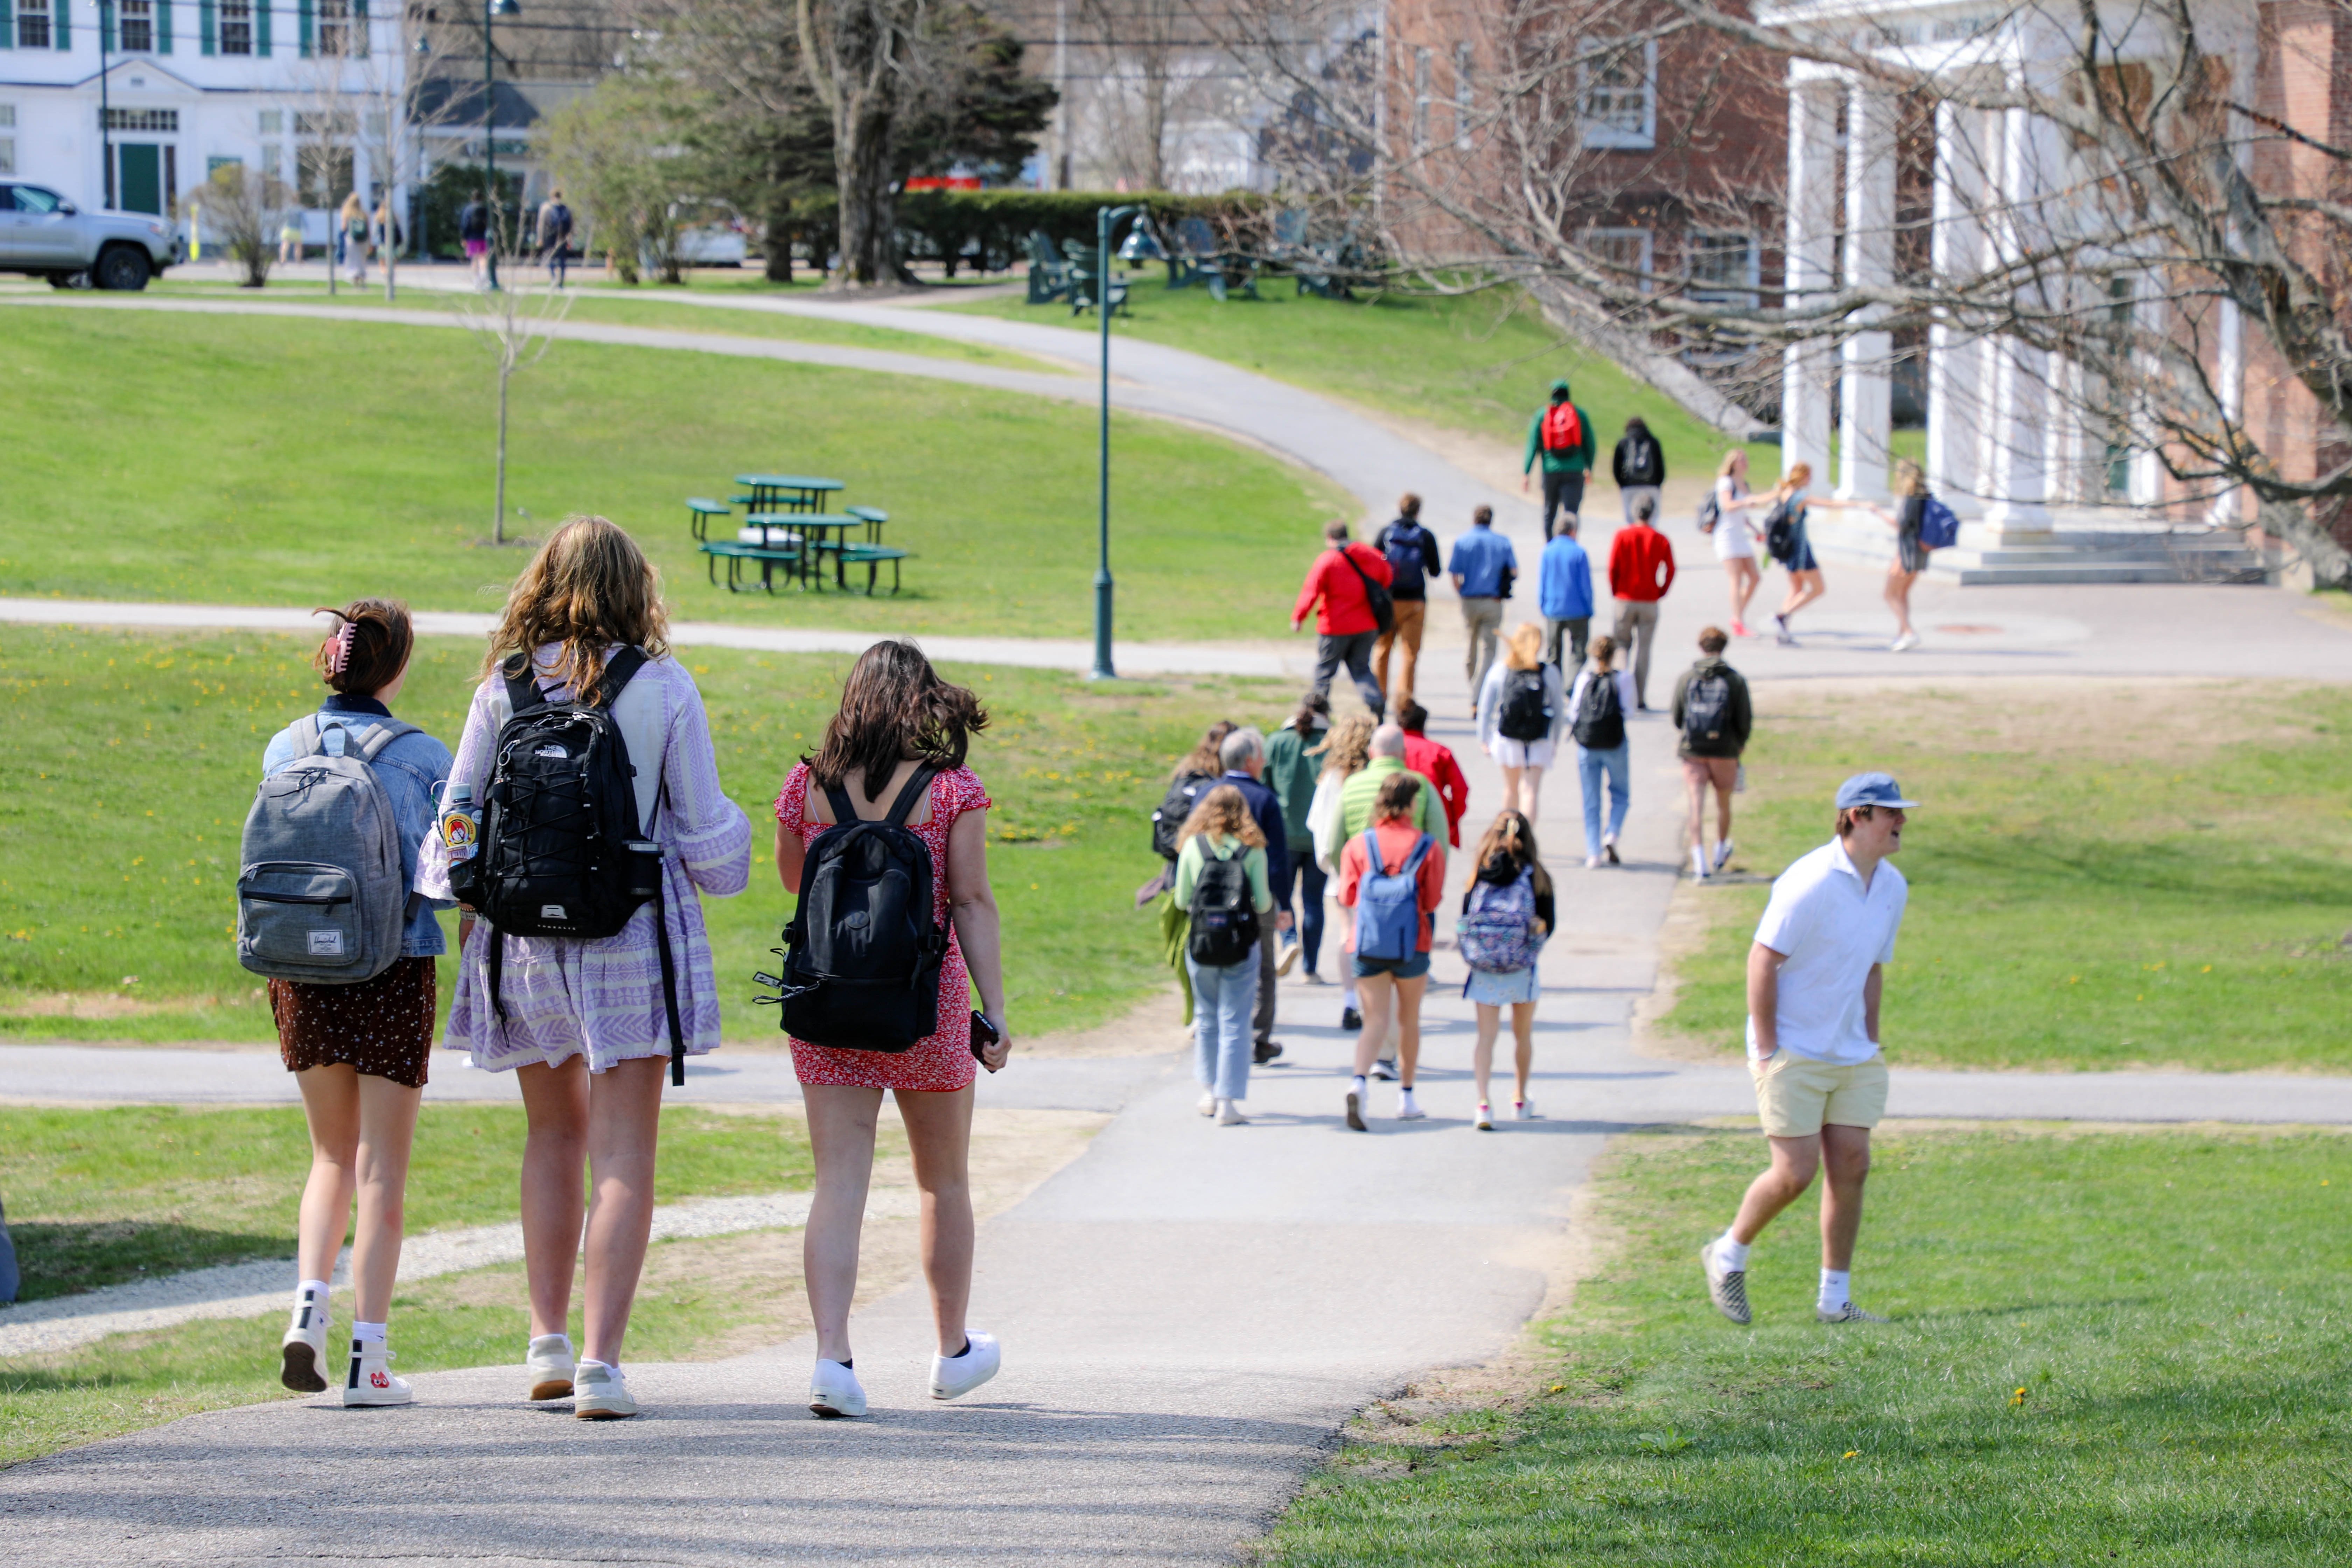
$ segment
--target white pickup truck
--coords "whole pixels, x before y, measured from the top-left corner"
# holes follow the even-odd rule
[[[38,185],[0,180],[0,272],[19,272],[45,278],[58,288],[90,286],[107,289],[139,290],[152,278],[183,258],[177,226],[166,218],[113,211],[85,212],[61,195]]]

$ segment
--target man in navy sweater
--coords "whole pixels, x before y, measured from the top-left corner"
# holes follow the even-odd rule
[[[1252,726],[1230,731],[1219,747],[1219,756],[1225,771],[1217,783],[1233,785],[1241,793],[1265,842],[1269,887],[1289,887],[1288,836],[1282,805],[1274,789],[1261,781],[1265,764],[1265,744],[1262,733]],[[1253,1019],[1254,1061],[1262,1066],[1281,1055],[1282,1047],[1271,1038],[1276,1008],[1277,931],[1289,930],[1293,916],[1284,909],[1271,927],[1262,925],[1259,941],[1259,984]]]

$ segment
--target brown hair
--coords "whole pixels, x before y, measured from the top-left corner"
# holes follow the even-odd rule
[[[1531,622],[1524,622],[1514,627],[1506,641],[1506,664],[1513,670],[1531,670],[1539,668],[1542,662],[1543,641],[1544,636],[1542,627]]]
[[[1839,809],[1836,815],[1835,825],[1836,835],[1841,839],[1848,837],[1856,822],[1873,818],[1879,807],[1873,803],[1861,805]]]
[[[1208,790],[1193,808],[1179,830],[1178,845],[1202,833],[1221,834],[1239,840],[1247,847],[1264,848],[1266,839],[1251,815],[1245,799],[1236,786],[1225,784]]]
[[[1335,773],[1343,777],[1361,770],[1369,763],[1370,741],[1377,723],[1368,713],[1353,713],[1337,720],[1328,732],[1324,744],[1318,751],[1325,758],[1322,773]]]
[[[1328,721],[1329,701],[1327,695],[1309,688],[1301,697],[1298,707],[1288,723],[1305,740],[1318,727],[1318,721]],[[1319,751],[1318,747],[1310,749],[1307,754]]]
[[[918,760],[942,771],[963,765],[971,735],[986,728],[989,717],[974,692],[943,680],[912,639],[886,639],[870,646],[856,660],[845,682],[841,701],[815,753],[803,755],[814,784],[823,788],[843,787],[851,771],[860,771],[867,801],[878,801],[900,761]]]
[[[1499,813],[1482,837],[1475,848],[1474,863],[1482,875],[1490,868],[1502,868],[1507,862],[1515,877],[1517,867],[1532,868],[1531,887],[1539,897],[1553,893],[1553,882],[1540,860],[1532,822],[1515,809]]]
[[[328,686],[337,692],[369,697],[395,680],[410,658],[414,639],[413,626],[404,602],[364,597],[339,610],[321,607],[313,613],[337,616],[339,626],[313,654],[312,664]]]
[[[1408,772],[1390,774],[1381,784],[1375,798],[1372,819],[1375,823],[1413,816],[1415,809],[1415,800],[1421,787],[1419,777]]]
[[[650,660],[667,654],[667,622],[658,574],[626,531],[602,516],[571,517],[548,539],[517,579],[491,636],[481,671],[487,678],[516,655],[531,658],[546,644],[561,644],[551,674],[583,703],[596,702],[607,650],[615,644],[639,647]]]
[[[1407,519],[1417,519],[1423,505],[1422,498],[1417,493],[1406,492],[1399,499],[1398,509],[1401,516]]]
[[[1175,765],[1171,775],[1171,781],[1188,776],[1217,776],[1224,771],[1221,756],[1222,742],[1238,727],[1232,721],[1221,720],[1211,724],[1192,751]]]
[[[1349,525],[1344,519],[1333,518],[1327,521],[1323,529],[1324,537],[1328,541],[1336,542],[1346,542],[1349,538]]]
[[[1406,698],[1398,705],[1397,721],[1401,728],[1408,733],[1417,733],[1424,729],[1428,717],[1427,710],[1412,698]]]
[[[1698,635],[1697,645],[1703,652],[1709,654],[1719,654],[1727,647],[1728,635],[1719,626],[1710,625],[1704,627]]]
[[[1602,634],[1592,637],[1588,648],[1589,659],[1605,670],[1610,668],[1617,647],[1615,639],[1610,634]]]
[[[1895,493],[1906,498],[1921,497],[1929,494],[1924,473],[1918,465],[1906,458],[1898,460],[1895,466]]]

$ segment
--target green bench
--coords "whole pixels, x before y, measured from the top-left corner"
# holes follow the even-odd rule
[[[707,541],[709,522],[714,518],[732,520],[732,509],[709,498],[688,498],[685,503],[688,510],[691,531],[698,544]]]
[[[887,561],[893,568],[893,595],[900,591],[900,563],[912,557],[912,552],[902,548],[866,543],[855,544],[844,543],[836,551],[836,583],[845,589],[845,570],[848,565],[862,563],[867,567],[866,596],[873,596],[876,591],[879,564]]]
[[[698,547],[707,559],[715,585],[717,563],[723,558],[729,565],[728,589],[733,594],[747,591],[742,580],[745,562],[756,562],[761,566],[761,590],[772,594],[772,569],[780,563],[798,571],[802,553],[797,544],[756,544],[737,541],[708,541]]]

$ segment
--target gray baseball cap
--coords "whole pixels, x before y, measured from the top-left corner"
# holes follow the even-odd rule
[[[1890,774],[1881,772],[1867,772],[1852,776],[1840,784],[1836,796],[1836,808],[1842,810],[1862,806],[1916,807],[1919,802],[1903,797],[1899,784]]]

